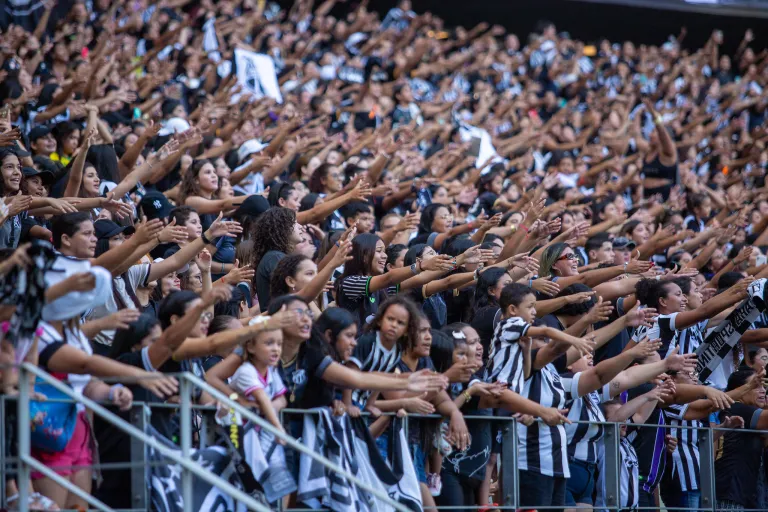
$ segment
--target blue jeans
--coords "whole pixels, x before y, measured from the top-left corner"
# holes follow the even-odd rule
[[[687,508],[693,510],[698,510],[700,506],[701,494],[699,490],[686,491],[676,490],[676,492],[670,492],[663,489],[662,496],[665,506],[673,508]]]
[[[409,452],[411,455],[417,477],[420,483],[427,483],[426,472],[426,455],[419,444],[411,444],[409,447]],[[386,461],[390,461],[389,450],[389,437],[386,433],[376,438],[375,441],[381,455]]]
[[[596,465],[573,459],[569,459],[570,477],[566,482],[565,505],[574,507],[577,503],[594,505],[592,497],[595,485]]]

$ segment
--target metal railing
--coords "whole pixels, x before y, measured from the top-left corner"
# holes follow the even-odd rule
[[[223,479],[213,475],[198,464],[190,461],[192,446],[192,409],[215,410],[211,407],[196,407],[192,405],[191,395],[193,387],[205,391],[223,405],[238,412],[241,416],[285,442],[285,446],[305,454],[399,512],[409,512],[408,508],[392,499],[388,494],[370,485],[276,428],[261,417],[228,397],[191,373],[186,372],[175,375],[179,381],[180,401],[179,409],[181,457],[144,432],[147,417],[145,404],[133,409],[131,419],[139,424],[140,428],[124,420],[93,400],[77,394],[70,388],[57,379],[34,365],[23,363],[19,368],[19,389],[17,413],[18,423],[18,482],[30,482],[30,468],[41,473],[99,510],[112,511],[113,509],[76,486],[33,458],[31,452],[29,407],[31,399],[30,394],[29,377],[34,376],[57,389],[75,402],[81,404],[131,437],[132,462],[141,462],[131,474],[133,505],[136,509],[148,508],[146,490],[137,491],[146,487],[145,473],[146,465],[145,447],[151,447],[182,467],[182,494],[185,504],[192,503],[192,476],[196,476],[245,504],[252,510],[265,511],[270,510]],[[26,510],[29,495],[27,485],[19,485],[19,496],[20,510]],[[4,430],[4,421],[0,426],[0,430]],[[4,439],[4,434],[0,432],[0,440]],[[5,497],[0,504],[5,506]]]
[[[93,400],[78,395],[69,387],[35,366],[25,363],[19,368],[18,423],[18,441],[19,455],[15,462],[19,482],[28,482],[32,470],[39,472],[78,496],[97,509],[111,511],[110,507],[77,487],[31,456],[29,414],[30,394],[29,379],[37,377],[64,393],[73,401],[83,405],[130,437],[131,441],[131,461],[124,463],[101,463],[90,466],[104,470],[131,469],[131,510],[149,510],[146,472],[153,464],[147,460],[147,448],[151,447],[182,469],[182,493],[185,503],[191,503],[193,478],[198,478],[218,488],[224,493],[258,511],[269,509],[238,488],[190,460],[193,436],[192,419],[193,411],[201,412],[210,420],[215,407],[194,405],[190,399],[193,388],[204,390],[227,408],[234,409],[246,419],[285,441],[286,447],[311,457],[398,511],[407,510],[384,493],[370,486],[289,436],[279,431],[254,412],[242,406],[194,375],[186,373],[176,375],[180,385],[180,404],[150,403],[135,403],[130,413],[130,424]],[[482,421],[500,425],[502,434],[501,475],[502,501],[497,508],[501,510],[517,510],[521,505],[518,472],[518,434],[516,421],[511,417],[465,415],[466,422]],[[701,499],[699,508],[665,507],[669,511],[716,511],[714,432],[734,430],[711,427],[696,427],[679,425],[635,424],[639,428],[698,429]],[[603,442],[606,473],[604,506],[594,508],[615,511],[622,511],[619,476],[620,423],[605,422]],[[144,432],[153,409],[177,409],[179,414],[181,456]],[[28,485],[19,485],[19,510],[26,510]],[[213,429],[206,420],[200,423],[199,440],[202,444]],[[441,419],[439,415],[408,414],[405,418],[406,438],[409,419]],[[0,471],[6,475],[13,467],[2,450],[0,454]],[[316,414],[316,410],[284,409],[280,416]],[[471,510],[483,507],[458,506],[437,508],[441,510]],[[0,422],[0,447],[5,443],[5,422]],[[7,397],[0,395],[0,411],[4,411]],[[743,433],[765,434],[761,431],[737,429]],[[0,508],[6,507],[6,496],[0,495]],[[541,511],[559,507],[534,507]],[[310,509],[294,507],[291,512]],[[751,510],[765,512],[768,508],[758,508]],[[383,413],[392,417],[396,413]]]

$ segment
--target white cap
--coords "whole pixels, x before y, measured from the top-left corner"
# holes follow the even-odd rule
[[[185,120],[179,117],[175,117],[170,119],[163,124],[163,128],[158,132],[158,135],[163,136],[171,135],[175,133],[183,133],[191,128],[190,124]]]
[[[254,153],[258,153],[268,146],[257,139],[250,139],[242,144],[238,150],[238,158],[239,162],[243,162],[245,158]]]

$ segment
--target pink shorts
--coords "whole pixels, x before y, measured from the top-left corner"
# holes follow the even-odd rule
[[[73,466],[90,466],[93,462],[93,455],[91,449],[91,438],[92,434],[90,426],[85,417],[85,412],[80,412],[77,417],[75,428],[72,437],[63,451],[54,453],[32,449],[32,456],[46,466],[55,471],[59,475],[66,476],[70,475],[84,468],[73,468]],[[41,473],[33,471],[31,474],[31,479],[38,479],[46,477]]]

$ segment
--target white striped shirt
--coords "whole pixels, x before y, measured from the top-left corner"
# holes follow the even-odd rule
[[[685,492],[699,490],[700,462],[698,444],[698,428],[704,427],[703,421],[697,420],[683,420],[689,404],[677,405],[673,404],[667,407],[666,414],[670,426],[672,426],[669,433],[677,439],[678,443],[677,448],[672,454],[673,463],[672,474],[679,481],[681,490]],[[698,427],[696,428],[675,428],[679,426],[686,427]]]
[[[535,472],[547,476],[570,478],[567,455],[567,437],[563,425],[549,426],[541,422],[535,422],[529,427],[518,423],[518,451],[519,455],[518,464],[518,469]],[[563,383],[554,366],[550,363],[540,370],[533,370],[530,378],[525,381],[523,396],[546,407],[554,407],[562,410],[566,405],[566,393],[563,387]],[[571,387],[578,382],[574,379],[569,379]],[[535,352],[531,356],[535,361]]]
[[[525,380],[524,373],[524,354],[518,342],[520,338],[525,336],[531,325],[519,317],[512,317],[498,323],[495,328],[489,358],[489,372],[490,382],[502,382],[508,384],[510,389],[516,393],[521,394]]]
[[[392,372],[400,359],[401,352],[400,347],[396,344],[391,350],[384,347],[380,340],[380,336],[378,330],[374,333],[369,333],[358,339],[357,344],[349,361],[355,364],[361,371],[368,372]],[[365,390],[354,390],[352,394],[353,402],[363,406],[372,392]]]
[[[588,421],[590,424],[580,423],[569,424],[565,426],[568,443],[568,456],[580,461],[596,465],[598,458],[598,446],[602,439],[605,427],[599,423],[606,421],[600,405],[603,401],[610,400],[610,392],[609,385],[604,386],[600,392],[594,391],[581,396],[572,394],[569,390],[578,393],[578,383],[582,374],[582,372],[569,375],[563,375],[563,386],[566,391],[567,406],[569,410],[568,417],[571,421]]]

